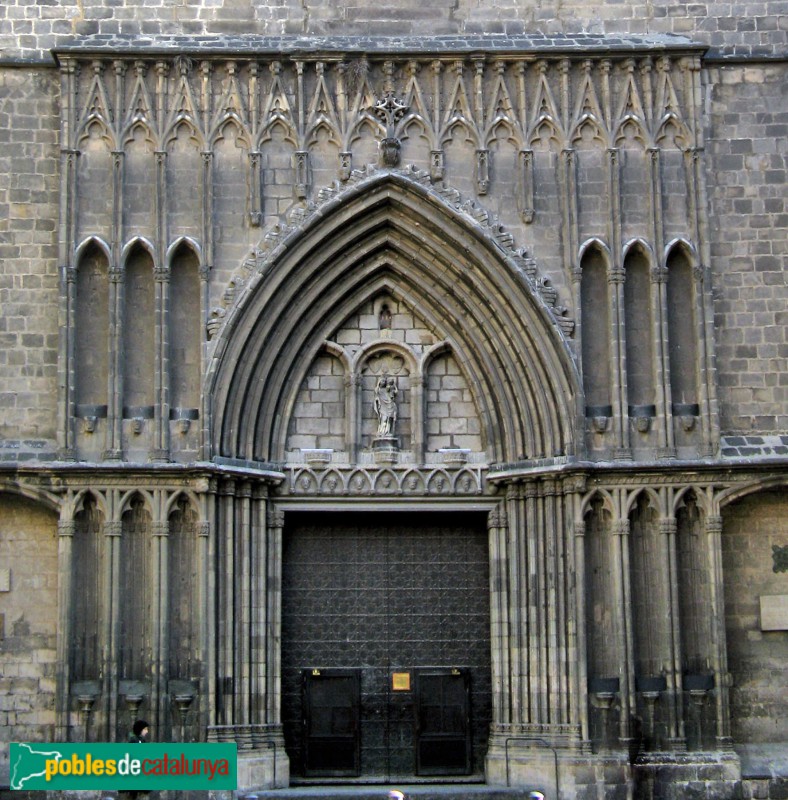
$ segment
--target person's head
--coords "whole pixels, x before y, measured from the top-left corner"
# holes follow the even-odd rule
[[[148,734],[149,730],[149,726],[146,720],[136,720],[134,723],[132,728],[134,735],[140,738],[145,738]]]

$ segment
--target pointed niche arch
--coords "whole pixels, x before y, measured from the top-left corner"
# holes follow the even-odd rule
[[[215,456],[266,462],[283,460],[289,418],[310,364],[344,322],[384,294],[395,297],[445,340],[473,392],[488,459],[494,463],[574,454],[579,415],[579,379],[565,335],[568,322],[554,306],[555,294],[546,282],[536,278],[532,260],[512,248],[512,238],[473,203],[463,203],[457,192],[433,189],[427,176],[414,170],[382,171],[358,171],[348,187],[322,193],[320,206],[304,209],[296,223],[265,238],[263,251],[245,265],[248,273],[213,347],[206,392],[212,399],[212,448]]]

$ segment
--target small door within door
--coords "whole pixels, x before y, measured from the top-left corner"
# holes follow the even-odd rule
[[[418,775],[455,775],[469,774],[471,770],[471,736],[469,700],[470,696],[469,671],[465,669],[421,669],[416,672],[415,712],[416,716],[416,758]]]
[[[327,670],[313,669],[303,671],[304,744],[303,749],[304,775],[308,777],[351,777],[360,775],[360,730],[359,721],[360,699],[360,682],[358,670],[339,669]]]

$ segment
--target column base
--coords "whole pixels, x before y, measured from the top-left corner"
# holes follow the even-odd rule
[[[289,786],[290,774],[290,763],[285,748],[281,727],[277,725],[252,724],[250,725],[231,725],[209,726],[207,733],[207,742],[235,742],[238,747],[237,770],[237,795],[254,790],[278,789]]]
[[[631,785],[632,773],[628,753],[622,750],[593,754],[588,752],[588,743],[579,741],[568,747],[552,744],[545,739],[530,741],[515,737],[502,737],[497,741],[491,742],[486,761],[486,783],[508,786],[527,791],[539,791],[547,797],[559,800],[572,800],[579,797],[611,797],[626,796],[627,788]]]
[[[238,793],[247,792],[252,790],[275,789],[285,788],[289,786],[290,774],[290,762],[283,745],[275,749],[246,751],[239,751],[237,763]]]

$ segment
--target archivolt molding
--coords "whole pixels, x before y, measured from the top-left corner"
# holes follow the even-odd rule
[[[331,331],[380,291],[394,291],[437,329],[452,333],[452,348],[463,362],[470,381],[481,387],[486,441],[495,443],[494,458],[508,458],[503,454],[562,455],[574,447],[579,385],[568,336],[573,324],[556,304],[556,291],[537,275],[534,260],[514,246],[513,237],[482,208],[450,189],[434,189],[428,175],[415,169],[383,170],[371,168],[354,172],[348,186],[335,185],[319,194],[318,202],[293,210],[287,221],[271,229],[225,293],[229,307],[211,315],[225,320],[215,341],[205,394],[214,398],[214,446],[216,455],[265,461],[281,459],[286,412],[305,371]]]
[[[566,307],[558,304],[558,295],[549,278],[539,275],[536,262],[526,249],[517,247],[514,238],[496,218],[475,200],[464,198],[459,191],[450,187],[433,185],[430,174],[411,165],[399,170],[380,169],[370,164],[361,169],[354,170],[346,183],[335,181],[331,186],[321,189],[315,201],[293,207],[284,221],[278,222],[265,233],[258,246],[231,278],[223,295],[223,314],[216,310],[216,316],[228,324],[236,308],[243,304],[245,291],[268,272],[275,260],[290,244],[313,224],[375,183],[396,177],[420,187],[429,195],[432,201],[445,205],[447,209],[462,216],[469,225],[483,233],[502,253],[520,276],[528,290],[548,311],[565,336],[571,336],[575,325]]]

